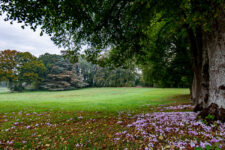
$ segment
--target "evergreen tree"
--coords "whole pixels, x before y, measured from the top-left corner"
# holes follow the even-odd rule
[[[70,63],[69,60],[66,59],[59,55],[55,55],[47,54],[47,53],[39,57],[39,60],[43,60],[42,61],[46,66],[48,70],[47,74],[46,72],[45,80],[42,82],[41,87],[42,89],[51,90],[69,90],[84,87],[88,85],[84,82],[84,79],[82,75],[79,71],[77,65]]]

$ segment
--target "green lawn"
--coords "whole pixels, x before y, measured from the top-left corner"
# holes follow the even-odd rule
[[[184,148],[192,150],[202,145],[210,143],[212,147],[206,149],[225,149],[225,146],[222,140],[225,134],[223,128],[225,125],[216,123],[212,129],[195,120],[197,114],[192,112],[193,106],[189,99],[189,89],[135,88],[93,88],[68,91],[54,92],[40,91],[34,92],[12,93],[7,92],[7,90],[2,88],[0,94],[0,149],[54,149],[58,150],[87,149],[93,150],[104,149],[180,149],[180,143],[183,143]],[[194,148],[189,146],[195,142]],[[220,142],[215,143],[218,138]],[[156,106],[160,104],[166,104],[164,105]]]
[[[9,91],[8,89],[4,87],[0,87],[0,93],[10,92]]]
[[[198,147],[202,141],[210,142],[211,138],[205,138],[206,133],[204,125],[196,127],[191,124],[193,117],[197,117],[197,114],[191,112],[193,108],[189,99],[189,89],[149,88],[91,88],[69,91],[65,91],[51,92],[43,91],[16,93],[10,93],[5,89],[1,88],[0,97],[0,149],[57,149],[61,150],[78,149],[90,149],[94,150],[103,149],[144,149],[148,147],[151,149],[169,149],[176,149],[180,148],[174,144],[168,145],[172,142],[181,142],[189,144],[191,140],[197,142],[195,147]],[[218,129],[209,134],[213,137],[215,135],[219,138],[223,137],[222,132]],[[201,136],[192,136],[189,129],[194,133],[198,131]],[[151,114],[153,116],[157,114],[157,118],[148,116]],[[188,144],[185,148],[192,150]],[[190,106],[187,108],[180,108],[183,106]]]
[[[101,111],[105,112],[110,111],[120,111],[135,110],[141,107],[149,105],[155,105],[160,104],[173,103],[176,101],[184,101],[184,99],[175,98],[175,96],[180,96],[189,94],[189,89],[173,89],[151,88],[91,88],[69,91],[59,91],[55,92],[41,91],[30,92],[16,93],[8,93],[3,87],[0,91],[0,113],[6,112],[19,111],[82,111]]]

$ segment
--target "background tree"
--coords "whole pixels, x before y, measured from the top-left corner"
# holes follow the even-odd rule
[[[78,63],[77,64],[80,70],[80,72],[83,76],[84,77],[84,81],[88,84],[89,87],[93,87],[96,86],[95,83],[95,79],[94,79],[96,75],[97,71],[99,68],[99,66],[86,61],[85,59],[81,58],[80,58]]]
[[[80,58],[78,62],[79,63],[76,63],[80,70],[80,72],[83,76],[84,77],[84,81],[91,87],[128,87],[137,86],[137,83],[140,77],[137,73],[135,69],[130,67],[129,69],[124,69],[120,67],[121,68],[102,67],[100,66],[86,61],[85,59],[81,58]]]
[[[43,82],[42,86],[44,89],[53,90],[62,90],[85,87],[87,86],[90,87],[119,87],[126,86],[128,87],[137,85],[136,81],[140,79],[138,75],[135,71],[134,69],[130,69],[114,68],[114,69],[107,67],[101,67],[98,65],[93,64],[80,57],[78,62],[74,64],[69,62],[69,60],[60,55],[57,55],[45,54],[39,57],[39,58],[46,66],[48,71],[45,77],[45,81]]]
[[[45,70],[45,66],[41,63],[43,62],[37,61],[36,57],[27,52],[18,52],[14,50],[5,50],[0,52],[0,79],[3,81],[8,81],[9,83],[9,87],[11,91],[22,91],[26,85],[32,84],[33,82],[37,86],[38,84],[43,78]]]
[[[94,86],[99,87],[131,87],[136,86],[138,85],[138,81],[140,78],[140,76],[134,71],[136,70],[126,69],[119,68],[113,69],[113,70],[109,68],[105,68],[98,66],[97,69],[96,73],[94,76]]]
[[[9,83],[9,88],[12,92],[13,88],[13,81],[14,83],[17,79],[17,71],[16,69],[17,65],[17,61],[16,57],[18,53],[17,51],[13,50],[5,50],[0,52],[0,80],[3,81],[8,81]]]
[[[14,90],[22,91],[24,87],[23,88],[23,84],[29,84],[34,83],[36,89],[39,88],[39,84],[43,81],[44,75],[46,71],[46,69],[43,63],[39,61],[38,61],[36,57],[31,55],[29,52],[25,52],[23,53],[18,53],[17,57],[18,65],[17,63],[18,77],[17,81],[18,80],[14,86]]]
[[[52,55],[47,53],[45,54],[40,56],[39,59],[40,60],[44,63],[48,71],[47,72],[45,76],[45,80],[41,83],[41,88],[48,90],[69,90],[77,88],[79,88],[87,86],[87,83],[84,82],[83,75],[81,74],[79,69],[77,65],[70,63],[68,59],[64,59],[64,57],[59,55]]]
[[[162,20],[163,21],[158,21],[158,19],[152,20],[150,25],[147,31],[146,30],[146,34],[149,37],[143,40],[142,39],[143,50],[141,51],[145,51],[146,55],[142,57],[143,61],[141,63],[141,67],[143,71],[143,78],[144,84],[148,86],[161,87],[185,87],[191,89],[192,79],[193,74],[192,71],[192,59],[188,42],[187,44],[186,32],[184,31],[176,32],[171,25],[167,25],[166,21]],[[157,18],[161,17],[161,15],[158,15]]]

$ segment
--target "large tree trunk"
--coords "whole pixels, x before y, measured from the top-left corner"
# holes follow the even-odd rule
[[[196,34],[195,38],[197,46],[193,46],[194,66],[194,79],[192,89],[192,97],[196,105],[195,111],[202,110],[200,114],[204,118],[209,114],[214,115],[216,120],[220,120],[225,121],[225,14],[224,10],[223,10],[213,24],[212,29],[209,33],[202,33],[202,38],[199,43],[198,38],[197,39],[198,34]],[[193,45],[193,42],[191,44]]]
[[[22,92],[23,90],[22,82],[19,82],[18,85],[17,89],[18,87],[18,92]]]
[[[193,71],[194,73],[193,78],[193,82],[191,90],[192,90],[191,95],[192,93],[192,99],[196,106],[195,109],[195,111],[201,111],[203,108],[204,99],[208,99],[205,97],[208,97],[208,84],[207,84],[209,79],[207,77],[208,73],[207,66],[205,70],[204,68],[205,65],[206,67],[208,63],[208,58],[207,53],[205,48],[203,48],[203,41],[202,36],[203,38],[201,27],[198,27],[196,33],[194,33],[194,31],[192,29],[188,28],[189,37],[191,45],[191,49],[193,57]]]

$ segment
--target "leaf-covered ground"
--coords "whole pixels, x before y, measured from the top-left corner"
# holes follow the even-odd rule
[[[23,111],[19,112],[1,113],[0,116],[0,149],[191,149],[225,149],[225,143],[224,139],[225,135],[225,124],[218,121],[209,126],[205,125],[202,121],[196,120],[197,113],[191,111],[193,106],[189,104],[168,106],[164,105],[158,106],[149,106],[148,111],[135,113],[123,112],[112,113],[90,112],[85,112],[79,111],[73,112],[69,111],[53,112],[27,112]]]

